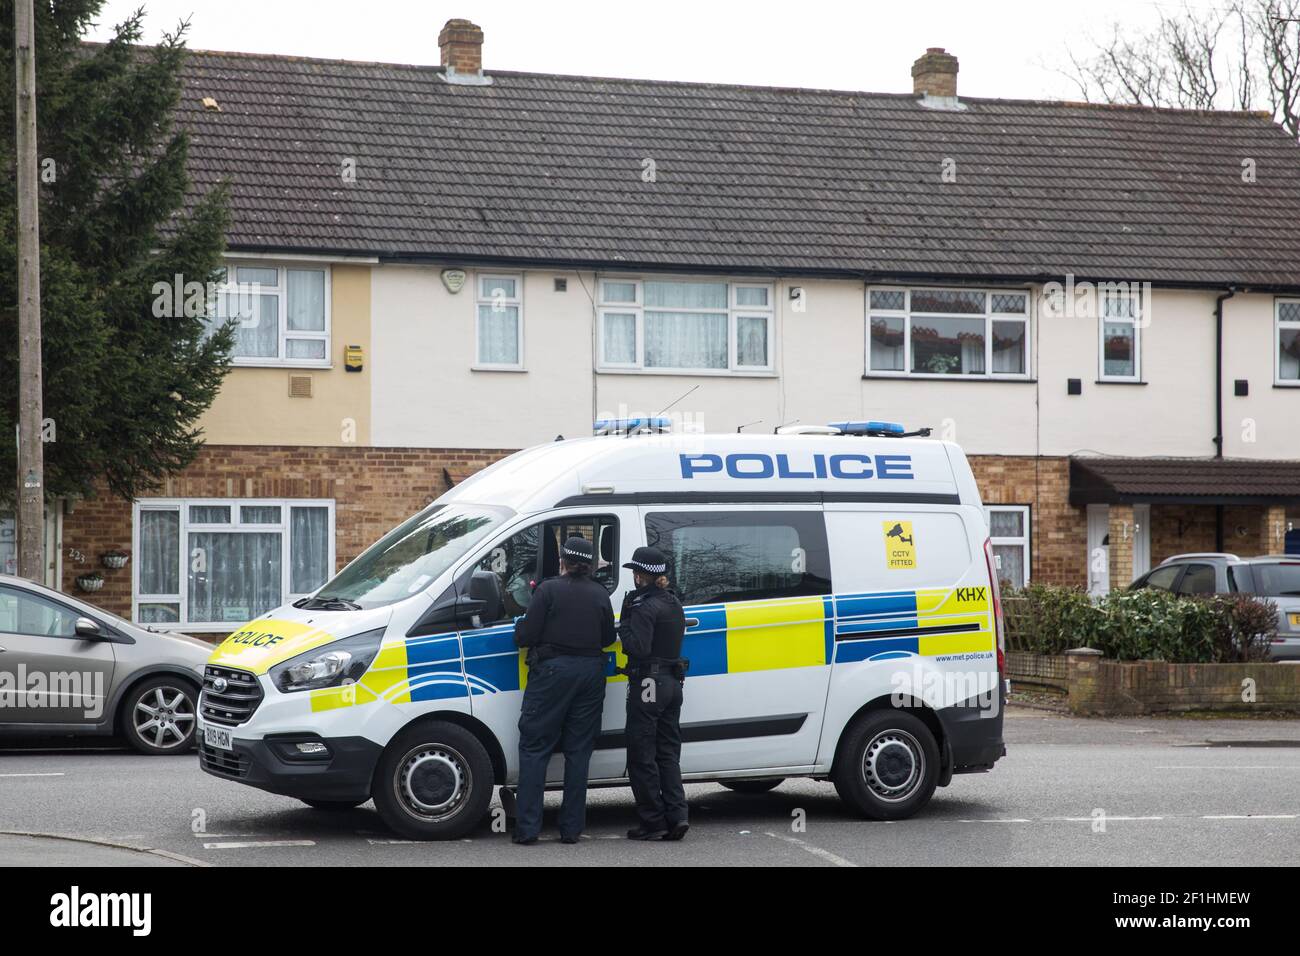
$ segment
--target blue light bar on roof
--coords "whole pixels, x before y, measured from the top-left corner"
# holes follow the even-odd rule
[[[666,433],[671,431],[671,419],[663,416],[617,419],[601,419],[594,422],[593,435],[644,434]]]
[[[902,435],[905,431],[904,425],[897,423],[878,421],[846,421],[828,423],[831,427],[839,429],[841,433],[848,435]]]

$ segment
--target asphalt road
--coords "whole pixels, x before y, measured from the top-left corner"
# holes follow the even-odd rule
[[[308,865],[708,865],[909,865],[952,864],[1087,865],[1294,865],[1300,840],[1300,720],[1080,720],[1012,707],[1005,722],[1009,753],[991,773],[956,777],[920,816],[909,821],[873,824],[850,816],[828,784],[793,779],[765,796],[743,796],[714,785],[689,785],[693,829],[682,844],[633,844],[620,837],[632,821],[631,791],[622,788],[591,791],[588,836],[577,846],[560,845],[553,832],[538,846],[520,849],[486,826],[468,840],[437,844],[407,843],[386,831],[370,805],[346,812],[326,812],[201,774],[194,756],[147,758],[111,745],[36,742],[0,749],[0,864],[289,866]]]

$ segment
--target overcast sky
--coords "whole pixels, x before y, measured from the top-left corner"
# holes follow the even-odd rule
[[[422,64],[438,64],[437,35],[443,23],[454,16],[473,20],[485,31],[484,66],[489,69],[909,93],[911,62],[929,46],[941,46],[960,57],[959,91],[972,96],[1079,99],[1077,91],[1059,72],[1067,41],[1086,51],[1086,38],[1108,36],[1117,21],[1133,31],[1146,28],[1162,9],[1174,12],[1181,0],[887,0],[803,0],[728,2],[665,0],[512,0],[454,0],[108,0],[93,39],[105,39],[114,25],[143,2],[147,10],[148,40],[185,17],[191,18],[190,47],[199,48]],[[1198,9],[1216,8],[1216,0],[1189,0]]]

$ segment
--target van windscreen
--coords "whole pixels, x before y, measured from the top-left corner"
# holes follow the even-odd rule
[[[365,608],[392,604],[426,588],[504,520],[509,514],[508,510],[476,505],[445,505],[435,504],[409,519],[378,541],[347,566],[315,595],[316,600],[353,602]]]

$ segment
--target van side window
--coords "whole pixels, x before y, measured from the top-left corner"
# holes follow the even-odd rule
[[[539,580],[538,571],[539,547],[542,535],[542,524],[530,526],[493,547],[476,565],[476,570],[489,570],[496,574],[500,583],[503,600],[501,620],[509,620],[523,614],[526,610],[534,587]]]
[[[617,529],[617,519],[612,516],[581,516],[554,520],[529,526],[491,548],[475,566],[475,570],[490,570],[498,576],[503,597],[501,621],[511,620],[525,613],[536,585],[541,581],[559,573],[559,546],[567,537],[576,536],[599,542],[597,567],[593,571],[593,577],[611,592],[617,587],[619,571]]]
[[[560,546],[568,537],[579,536],[595,543],[596,563],[592,571],[592,577],[612,593],[618,586],[620,563],[618,559],[618,519],[611,515],[567,517],[547,522],[543,539],[542,565],[543,578],[554,576],[559,573],[559,560]]]
[[[748,511],[712,512],[656,512],[646,516],[647,543],[665,552],[670,559],[674,586],[683,605],[831,594],[830,561],[823,513],[816,511]]]

